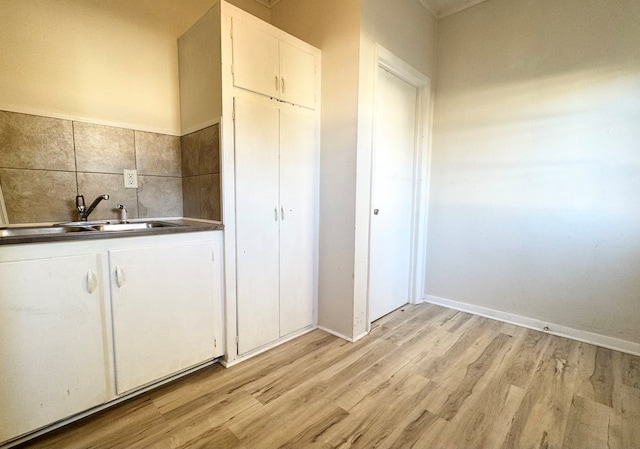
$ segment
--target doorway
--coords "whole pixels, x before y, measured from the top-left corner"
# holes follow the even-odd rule
[[[371,200],[369,242],[369,272],[368,277],[369,323],[408,303],[420,302],[423,296],[425,223],[426,218],[426,162],[425,148],[426,110],[425,95],[428,96],[428,80],[394,57],[379,58],[375,83],[373,140],[371,166]]]

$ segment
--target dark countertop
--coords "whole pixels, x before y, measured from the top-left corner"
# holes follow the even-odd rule
[[[9,236],[0,236],[0,245],[37,243],[52,242],[65,242],[101,239],[144,236],[173,234],[195,232],[223,230],[224,226],[218,223],[186,219],[151,219],[147,220],[130,220],[131,223],[150,221],[158,221],[172,224],[172,226],[155,227],[146,229],[118,230],[105,231],[93,230],[48,234],[25,235]],[[118,223],[118,220],[112,220],[111,223]]]

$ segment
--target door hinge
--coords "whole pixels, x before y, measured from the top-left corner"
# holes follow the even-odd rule
[[[217,340],[218,339],[214,338],[214,347],[217,347]]]

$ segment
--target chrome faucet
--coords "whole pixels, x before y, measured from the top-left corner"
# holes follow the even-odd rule
[[[109,200],[109,194],[104,194],[97,197],[91,204],[87,209],[85,205],[84,195],[76,195],[76,208],[78,216],[78,221],[87,221],[88,217],[98,204],[103,200]]]

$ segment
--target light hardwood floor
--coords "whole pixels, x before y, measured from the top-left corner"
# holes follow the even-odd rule
[[[467,448],[640,448],[640,358],[428,304],[406,306],[376,322],[370,335],[352,344],[317,330],[232,368],[211,367],[24,445],[36,448]]]

